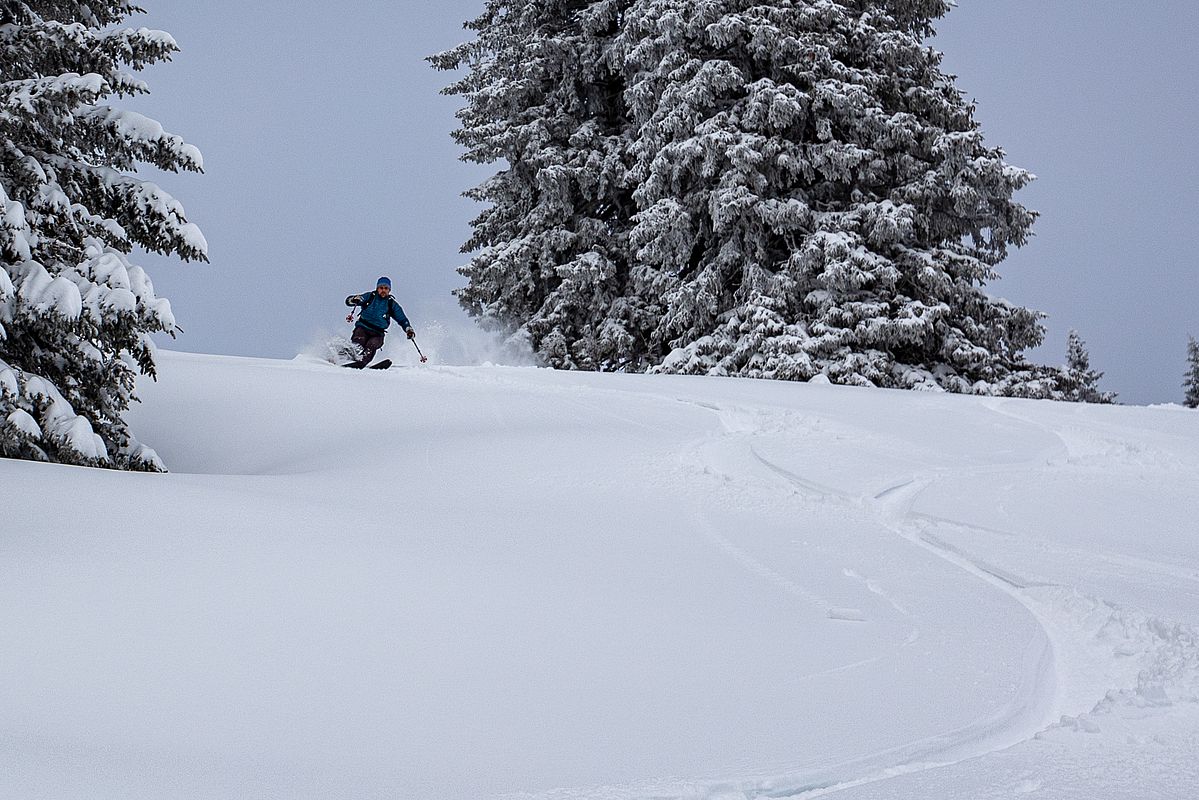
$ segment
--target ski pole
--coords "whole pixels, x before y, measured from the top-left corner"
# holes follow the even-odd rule
[[[428,359],[424,356],[414,338],[410,339],[417,351],[420,358],[420,363],[427,363]]]

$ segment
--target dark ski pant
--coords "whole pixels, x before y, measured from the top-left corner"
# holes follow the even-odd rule
[[[363,356],[359,361],[353,362],[350,366],[361,369],[369,365],[377,352],[384,345],[384,334],[372,332],[362,327],[355,327],[350,341],[359,346]]]

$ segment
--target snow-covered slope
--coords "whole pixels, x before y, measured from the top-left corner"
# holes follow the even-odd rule
[[[162,353],[160,383],[143,385],[132,427],[175,470],[169,475],[133,475],[0,460],[0,797],[25,798],[734,798],[837,795],[846,798],[1193,797],[1199,794],[1199,536],[1199,415],[1182,409],[1098,407],[704,378],[566,374],[533,369],[421,367],[358,373],[303,359],[283,362]]]

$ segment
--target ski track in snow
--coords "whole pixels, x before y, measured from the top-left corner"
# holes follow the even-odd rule
[[[833,610],[827,600],[812,592],[768,566],[734,544],[719,532],[715,526],[706,520],[700,520],[700,526],[705,536],[719,548],[730,556],[750,573],[778,587],[785,592],[799,598],[804,602],[831,614]]]
[[[749,439],[748,450],[757,462],[811,501],[836,503],[873,512],[881,525],[1010,597],[1035,619],[1043,632],[1042,647],[1032,646],[1026,656],[1027,673],[1017,701],[1003,714],[946,734],[821,770],[819,774],[782,775],[760,780],[690,786],[686,794],[634,794],[640,800],[760,800],[764,798],[814,798],[914,773],[957,765],[1025,743],[1055,727],[1088,727],[1088,714],[1114,702],[1113,697],[1147,692],[1151,700],[1165,695],[1161,685],[1169,681],[1188,687],[1193,700],[1199,688],[1199,635],[1189,628],[1120,610],[1106,602],[1054,584],[1032,581],[975,557],[936,536],[933,530],[941,526],[969,530],[972,524],[912,511],[917,499],[940,479],[940,473],[916,473],[870,496],[857,496],[799,475],[764,457],[752,443],[763,426],[753,423],[769,414],[679,398],[678,402],[706,409],[718,416],[726,438]],[[1008,409],[1005,400],[986,401],[992,411],[1052,435],[1058,442],[1025,463],[955,472],[955,476],[994,476],[1054,462],[1075,462],[1096,451],[1097,437],[1078,428],[1071,436]],[[828,610],[830,619],[842,619],[827,601],[747,554],[708,523],[703,530],[709,539],[753,573],[813,605]],[[1122,675],[1126,686],[1118,686],[1102,668],[1110,662],[1112,651],[1096,652],[1092,637],[1108,627],[1123,628],[1129,641],[1114,647],[1117,658],[1141,651],[1152,668]],[[1197,573],[1138,558],[1100,553],[1102,559],[1157,570],[1185,580],[1199,581]],[[909,613],[877,583],[848,568],[844,571],[905,616]],[[1085,683],[1067,696],[1060,684],[1083,673]],[[808,676],[817,677],[854,669],[878,661],[871,659]],[[1127,443],[1104,441],[1110,454],[1112,448],[1137,451]],[[623,798],[625,794],[609,789],[593,796]],[[920,633],[916,628],[904,645],[914,644]],[[1028,784],[1020,793],[1036,791],[1040,786]],[[1126,685],[1138,675],[1136,689]],[[572,795],[544,795],[565,800]]]
[[[995,572],[956,555],[946,547],[911,532],[916,524],[909,510],[916,495],[927,487],[929,479],[914,476],[867,499],[809,480],[767,459],[751,443],[760,428],[749,422],[754,413],[680,400],[710,410],[718,416],[727,437],[749,437],[748,450],[756,461],[812,501],[841,503],[859,510],[865,508],[875,513],[882,525],[1013,597],[1035,617],[1046,635],[1041,648],[1032,648],[1025,661],[1029,671],[1017,702],[1001,715],[958,730],[823,770],[821,775],[779,776],[749,784],[718,783],[702,790],[700,796],[714,800],[731,797],[747,799],[814,796],[839,785],[858,785],[916,769],[930,769],[981,756],[1026,740],[1044,728],[1057,705],[1052,636],[1046,620],[1026,599],[1009,589],[1018,588]],[[828,612],[829,619],[861,621],[854,613],[832,608],[828,602],[745,553],[710,525],[704,525],[707,536],[754,574]],[[909,614],[875,582],[864,579],[848,568],[848,576],[860,579],[869,591],[881,596],[901,614]],[[827,671],[821,675],[852,669],[879,660],[872,659]],[[916,629],[904,644],[912,644],[920,634]]]

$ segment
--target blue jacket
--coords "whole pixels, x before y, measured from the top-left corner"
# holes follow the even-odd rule
[[[393,319],[406,331],[412,328],[402,308],[394,298],[390,296],[384,300],[373,291],[358,295],[352,295],[346,299],[346,306],[358,306],[363,308],[355,326],[373,333],[384,333]]]

